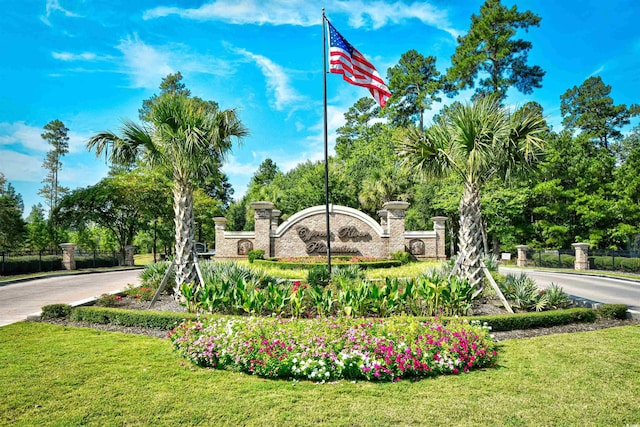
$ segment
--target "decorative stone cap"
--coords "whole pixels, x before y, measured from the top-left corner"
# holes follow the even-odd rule
[[[380,217],[384,217],[386,218],[388,211],[386,209],[382,209],[377,211],[377,215]]]
[[[214,221],[216,225],[224,225],[229,221],[224,217],[214,217]]]
[[[581,249],[584,250],[589,248],[590,246],[590,244],[588,243],[573,243],[572,246],[577,249]]]
[[[66,251],[70,250],[74,250],[77,245],[74,243],[62,243],[58,245],[62,248],[62,249]]]
[[[280,217],[280,216],[282,212],[280,210],[274,209],[271,213],[272,217],[276,218]]]
[[[519,245],[515,247],[517,248],[516,249],[522,250],[526,250],[530,247],[527,245]]]
[[[276,207],[275,206],[272,202],[262,201],[257,201],[259,202],[254,202],[250,203],[250,207],[254,209],[255,210],[272,210]]]
[[[383,208],[387,210],[405,210],[409,208],[410,203],[401,201],[390,201],[383,204]]]

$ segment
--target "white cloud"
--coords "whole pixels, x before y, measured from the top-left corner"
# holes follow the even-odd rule
[[[95,53],[88,52],[84,52],[79,54],[75,54],[68,52],[52,52],[52,57],[59,60],[64,61],[93,61],[99,59]]]
[[[0,150],[0,157],[2,160],[0,170],[8,181],[40,182],[44,175],[42,167],[42,158],[35,156],[28,155],[8,150]]]
[[[284,25],[312,26],[321,24],[321,16],[317,2],[310,0],[271,0],[267,8],[261,0],[247,0],[239,2],[235,0],[216,0],[196,8],[158,7],[144,11],[143,19],[152,19],[175,15],[185,19],[205,21],[209,20],[227,22],[233,24]],[[334,14],[346,14],[351,25],[356,28],[365,27],[377,29],[389,24],[397,24],[408,19],[417,19],[428,25],[449,33],[454,39],[461,33],[452,27],[445,10],[441,10],[425,2],[416,2],[409,4],[399,1],[382,1],[366,2],[362,0],[335,0],[325,2],[326,10]]]
[[[4,122],[0,123],[0,145],[19,145],[31,151],[44,152],[48,150],[46,142],[41,137],[43,129],[28,125],[21,121],[19,122],[10,123]]]
[[[591,77],[592,77],[596,76],[600,74],[605,70],[605,66],[603,65],[601,66],[589,74],[585,79],[585,80]]]
[[[294,104],[305,99],[300,95],[290,86],[289,75],[285,69],[268,58],[264,56],[252,53],[244,49],[238,48],[231,48],[237,53],[251,60],[256,63],[265,77],[268,89],[273,96],[273,105],[275,109],[282,110],[287,106]]]
[[[131,77],[131,86],[135,88],[157,88],[158,82],[167,75],[180,70],[183,74],[194,73],[203,73],[217,75],[227,75],[231,73],[232,69],[229,63],[220,60],[209,56],[191,53],[189,47],[181,44],[166,46],[153,46],[146,43],[135,34],[121,40],[117,48],[123,54],[122,63],[123,71]]]
[[[61,6],[59,0],[47,0],[45,7],[45,15],[40,17],[41,21],[47,25],[47,26],[51,26],[49,19],[54,12],[58,12],[62,14],[67,17],[81,17],[81,15],[70,11]]]
[[[42,153],[49,151],[51,147],[40,135],[45,131],[40,127],[36,127],[28,125],[21,121],[19,122],[10,123],[4,122],[0,123],[0,146],[17,145],[27,151],[39,153],[38,155],[42,157],[40,161],[43,161]],[[86,142],[90,138],[86,135],[72,131],[67,132],[69,139],[69,152],[74,153],[84,151]]]

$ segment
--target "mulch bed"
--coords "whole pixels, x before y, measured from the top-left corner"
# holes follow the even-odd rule
[[[491,334],[499,341],[511,339],[519,339],[553,334],[592,331],[606,328],[640,324],[639,320],[625,320],[603,319],[599,318],[595,323],[579,323],[543,328],[497,332]],[[168,331],[141,327],[128,327],[110,324],[96,324],[85,322],[77,322],[68,320],[52,319],[45,322],[60,325],[91,328],[104,331],[117,332],[145,335],[162,338],[167,338]],[[506,310],[500,306],[499,302],[484,300],[473,305],[470,315],[484,315],[505,314]],[[162,295],[151,310],[158,311],[186,312],[186,308],[177,303],[171,296]],[[125,297],[117,304],[116,308],[139,310],[149,310],[149,302],[139,301],[135,299]]]

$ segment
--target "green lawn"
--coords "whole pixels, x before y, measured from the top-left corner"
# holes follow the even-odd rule
[[[193,368],[178,357],[167,340],[36,323],[19,323],[0,328],[0,425],[154,425],[345,425],[620,425],[640,423],[640,345],[640,326],[630,326],[593,332],[505,341],[500,353],[499,364],[495,369],[413,382],[386,383],[346,382],[318,385],[307,382],[272,381],[236,373]]]

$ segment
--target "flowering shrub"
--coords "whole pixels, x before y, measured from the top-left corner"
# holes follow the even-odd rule
[[[125,292],[128,297],[134,298],[141,301],[152,301],[155,292],[151,287],[132,287]]]
[[[198,366],[242,371],[264,377],[314,380],[359,379],[387,381],[405,378],[419,378],[445,374],[456,374],[491,365],[496,355],[496,345],[488,333],[489,327],[457,321],[444,325],[437,320],[426,322],[411,318],[374,319],[318,318],[313,319],[249,318],[220,317],[214,319],[187,321],[170,332],[169,337],[179,353]]]
[[[122,296],[113,294],[108,294],[104,293],[96,300],[96,304],[101,306],[108,307],[113,307],[117,306],[119,302],[123,300]]]

